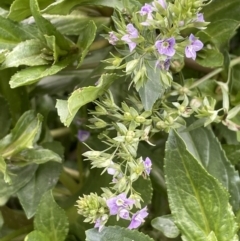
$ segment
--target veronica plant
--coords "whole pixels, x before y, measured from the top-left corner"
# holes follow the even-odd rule
[[[239,53],[239,0],[148,0],[99,1],[67,0],[56,1],[50,0],[2,0],[0,4],[0,215],[0,241],[37,240],[41,241],[112,240],[164,241],[168,240],[199,241],[239,241],[240,180],[239,173],[240,108],[239,97],[240,60]]]

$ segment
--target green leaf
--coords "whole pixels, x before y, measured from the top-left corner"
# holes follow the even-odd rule
[[[117,8],[120,10],[124,9],[123,8],[122,1],[118,0],[114,0],[110,1],[106,0],[70,0],[72,1],[66,0],[62,0],[53,3],[47,7],[47,8],[42,11],[44,13],[53,14],[57,14],[62,13],[60,14],[65,15],[69,14],[69,13],[74,6],[79,5],[91,5],[104,6],[113,8]]]
[[[28,31],[33,28],[29,27],[25,28],[24,25],[22,25],[15,23],[9,19],[3,18],[5,17],[0,16],[0,49],[11,49],[13,48],[22,41],[28,39],[31,35],[33,39],[34,38],[30,32]]]
[[[150,179],[144,179],[143,177],[139,177],[139,179],[135,182],[133,184],[134,189],[139,193],[140,193],[143,200],[143,202],[141,204],[143,207],[147,205],[151,202],[152,196],[152,184]]]
[[[173,219],[172,215],[166,215],[164,216],[158,217],[154,219],[151,221],[151,225],[156,229],[160,231],[168,238],[176,238],[180,233],[179,229],[178,228],[174,222],[174,217]]]
[[[215,0],[213,1],[203,9],[206,22],[207,21],[212,22],[223,19],[228,19],[239,20],[240,22],[240,17],[239,13],[240,11],[240,7],[239,0]]]
[[[5,60],[2,64],[1,68],[17,67],[21,65],[34,66],[41,65],[45,65],[49,63],[49,62],[42,58],[41,53],[41,52],[44,47],[42,43],[39,40],[33,39],[19,43],[6,57]]]
[[[53,188],[56,184],[58,180],[61,170],[61,165],[56,163],[51,162],[39,166],[33,178],[22,188],[17,192],[18,197],[28,219],[29,219],[34,216],[42,196],[45,192]]]
[[[64,125],[69,126],[79,109],[86,104],[93,101],[105,92],[109,88],[112,83],[117,77],[117,75],[113,74],[103,74],[100,79],[99,84],[96,86],[92,86],[86,87],[76,90],[72,93],[70,97],[67,101],[63,100],[57,100],[56,107],[61,120]]]
[[[26,236],[24,240],[25,241],[50,241],[50,240],[47,235],[39,231],[35,231],[37,230],[33,231]]]
[[[13,75],[10,81],[10,84],[11,88],[15,88],[21,86],[28,85],[32,84],[36,82],[41,78],[56,74],[57,73],[68,66],[73,60],[73,58],[67,58],[59,62],[54,65],[50,66],[36,66],[27,68],[20,71]]]
[[[42,33],[50,36],[52,35],[56,37],[56,42],[60,49],[62,50],[69,51],[70,49],[70,45],[68,40],[58,31],[56,29],[50,22],[41,16],[37,0],[30,0],[30,8],[33,16],[35,20],[36,24]]]
[[[231,37],[235,34],[235,32],[239,25],[239,21],[237,21],[230,19],[222,19],[224,20],[215,21],[208,25],[206,30],[200,31],[198,32],[196,36],[200,37],[201,40],[205,43],[209,42],[213,43],[216,47],[220,49],[220,48],[225,46],[229,41]]]
[[[237,227],[234,215],[228,202],[229,195],[225,188],[213,177],[207,172],[204,168],[191,154],[187,149],[185,144],[178,134],[175,132],[171,132],[166,145],[165,170],[168,195],[171,211],[178,227],[183,235],[185,241],[205,241],[211,232],[214,232],[218,241],[225,241],[234,240],[236,237]]]
[[[240,161],[240,146],[238,145],[231,145],[226,144],[222,145],[223,148],[229,161],[234,165],[238,164]]]
[[[11,124],[11,119],[10,115],[9,108],[8,104],[4,98],[0,97],[0,138],[4,137],[8,132]]]
[[[10,177],[8,172],[6,163],[4,159],[0,156],[0,170],[4,175],[4,181],[7,183],[11,183],[11,177]]]
[[[18,162],[42,164],[48,162],[48,161],[61,162],[61,159],[59,155],[50,150],[46,149],[41,149],[41,148],[39,149],[25,149],[22,151],[13,156],[13,160]]]
[[[233,210],[236,211],[240,208],[240,180],[238,172],[234,168],[226,157],[226,156],[214,134],[212,131],[206,128],[202,127],[194,130],[190,132],[184,132],[180,133],[181,138],[185,141],[188,150],[205,168],[211,175],[218,179],[221,184],[229,191],[230,195],[230,203],[233,207]]]
[[[8,168],[9,172],[12,174],[11,179],[11,185],[5,183],[3,176],[3,175],[0,171],[0,187],[1,185],[0,192],[0,198],[8,197],[13,194],[14,194],[21,188],[29,182],[33,176],[37,168],[37,165],[35,164],[31,165],[29,165],[24,167],[20,167],[12,166]]]
[[[139,89],[139,94],[145,110],[151,110],[153,106],[157,99],[158,99],[162,96],[165,91],[165,89],[161,82],[160,77],[161,76],[159,68],[155,68],[155,61],[148,61],[149,65],[147,68],[147,74],[148,78],[146,83]]]
[[[0,231],[4,223],[3,217],[1,211],[0,212]]]
[[[91,19],[95,24],[98,30],[101,29],[103,25],[109,25],[110,21],[110,17],[101,17],[103,16],[98,17],[88,16],[84,13],[80,12],[75,13],[76,11],[75,9],[74,13],[76,14],[66,15],[44,15],[44,17],[50,21],[56,28],[60,32],[65,35],[82,35],[84,30],[85,31],[86,31],[86,27],[89,23]],[[92,34],[90,37],[90,39],[94,36],[94,32],[92,32]],[[88,41],[87,37],[86,40],[84,37],[84,41]],[[87,33],[87,34],[91,34],[91,33]]]
[[[34,221],[34,226],[35,230],[40,231],[47,235],[48,239],[52,241],[64,241],[67,235],[68,231],[68,220],[64,210],[57,205],[52,195],[51,191],[50,191],[46,193],[45,193],[42,198],[36,213]]]
[[[0,92],[2,96],[6,99],[9,105],[9,109],[11,114],[12,120],[12,124],[15,125],[17,121],[18,121],[20,117],[25,111],[29,110],[30,106],[28,94],[25,88],[21,87],[17,89],[11,89],[9,83],[9,81],[11,77],[15,72],[15,70],[11,68],[12,69],[8,69],[0,71]]]
[[[0,141],[0,152],[3,158],[4,157],[10,157],[21,151],[26,148],[32,148],[41,131],[41,126],[42,116],[38,114],[36,116],[32,110],[25,112],[18,121],[11,133],[5,137]]]
[[[206,48],[199,52],[199,53],[196,60],[197,63],[205,67],[213,68],[223,66],[224,59],[223,54],[216,50],[212,49],[206,49]]]
[[[8,16],[8,18],[13,20],[15,21],[19,21],[23,20],[28,17],[31,16],[30,5],[29,0],[15,0],[11,6]],[[53,0],[38,0],[39,7],[42,9],[47,7],[47,6],[53,2]]]
[[[81,35],[80,34],[78,40],[77,45],[81,50],[81,56],[77,67],[79,67],[87,54],[90,47],[95,38],[97,28],[94,22],[92,21],[90,21],[83,31]]]
[[[135,230],[131,230],[124,228],[123,228],[116,226],[112,226],[104,228],[100,233],[98,230],[99,229],[91,229],[86,231],[86,241],[119,241],[126,240],[147,241],[154,241],[148,236],[146,236],[146,235]]]

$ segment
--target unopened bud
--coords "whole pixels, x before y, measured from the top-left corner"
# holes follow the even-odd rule
[[[166,124],[162,121],[158,121],[156,124],[157,129],[160,129],[161,130],[166,128]]]
[[[135,119],[136,122],[139,123],[144,123],[146,119],[142,116],[137,116]]]
[[[134,69],[135,69],[137,65],[139,60],[138,59],[134,59],[136,60],[133,60],[127,63],[126,68],[126,72],[127,74],[131,74]]]
[[[202,104],[202,101],[199,99],[195,98],[191,100],[190,105],[193,110],[197,110]]]
[[[124,119],[127,120],[131,121],[132,120],[132,116],[129,112],[125,112],[124,115]]]
[[[127,142],[131,142],[135,136],[135,132],[133,131],[128,131],[125,138]]]
[[[107,126],[107,123],[103,121],[97,121],[93,124],[98,128],[103,128]]]

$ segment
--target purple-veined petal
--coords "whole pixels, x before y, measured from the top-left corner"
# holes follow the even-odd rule
[[[128,45],[131,53],[136,47],[138,45],[134,42],[130,42],[132,43],[128,43]]]
[[[193,49],[196,51],[198,51],[202,49],[204,45],[203,44],[200,40],[195,40],[192,44]]]
[[[125,27],[127,27],[127,31],[131,38],[137,38],[138,36],[138,30],[132,25],[134,24],[129,24]]]
[[[205,22],[203,13],[198,13],[197,16],[197,22]]]
[[[192,58],[194,61],[196,58],[196,50],[195,52],[191,45],[189,47],[188,45],[185,49],[185,54],[187,58]]]
[[[129,220],[130,219],[129,212],[129,211],[125,209],[121,209],[119,212],[119,217],[121,217],[123,219]]]
[[[117,37],[114,33],[115,32],[109,32],[109,43],[113,45],[116,45],[116,43],[119,39]]]
[[[150,158],[148,157],[147,157],[144,162],[144,164],[145,172],[149,175],[152,168],[152,162]]]
[[[144,220],[148,215],[147,209],[146,207],[140,210],[132,216],[132,219],[130,225],[127,227],[130,229],[134,229],[139,227],[144,221]]]
[[[153,9],[153,7],[149,4],[145,3],[145,4],[141,9],[139,13],[140,13],[140,15],[144,16],[145,15],[149,15],[147,14],[152,13]]]

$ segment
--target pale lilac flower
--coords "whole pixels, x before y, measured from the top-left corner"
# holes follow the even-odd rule
[[[152,162],[150,158],[148,157],[147,157],[144,162],[145,173],[146,172],[149,176],[150,174],[150,172],[152,168]]]
[[[174,48],[175,44],[175,40],[172,36],[171,38],[164,40],[160,40],[156,41],[155,46],[160,54],[161,54],[171,57],[175,54],[175,50]]]
[[[138,38],[138,31],[132,24],[128,24],[127,27],[127,33],[129,33],[125,35],[120,39],[126,42],[128,45],[131,53],[134,49],[135,49],[137,44],[131,40],[137,38]]]
[[[134,200],[130,199],[127,198],[125,193],[122,193],[115,197],[108,199],[106,202],[110,212],[110,215],[117,215],[118,213],[121,209],[125,209],[130,208],[128,207],[132,205],[136,202]]]
[[[162,70],[169,70],[170,66],[170,58],[168,58],[164,61],[159,61],[159,59],[156,63],[156,67],[160,68]]]
[[[119,40],[115,34],[114,32],[109,32],[109,43],[113,45],[116,45],[117,41]]]
[[[185,49],[185,54],[187,58],[192,58],[194,61],[196,58],[196,52],[202,49],[203,47],[203,43],[199,40],[192,34],[189,36],[190,44],[191,45],[188,45]]]
[[[129,220],[130,219],[129,215],[129,211],[125,209],[121,209],[119,212],[119,217],[121,217],[123,219]]]
[[[143,16],[147,15],[147,20],[150,20],[148,19],[152,20],[154,18],[152,17],[153,7],[149,4],[145,4],[141,9],[139,13],[141,13],[139,14]],[[151,24],[146,21],[144,22],[143,22],[140,24],[144,26],[148,26]]]
[[[103,215],[102,217],[98,218],[95,222],[94,228],[98,228],[99,232],[102,230],[104,226],[107,221],[108,217],[107,215]]]
[[[205,22],[204,18],[203,13],[199,13],[197,14],[197,18],[196,22]]]
[[[145,3],[145,4],[141,9],[139,13],[141,13],[139,14],[143,16],[151,14],[153,10],[153,7],[149,4]]]
[[[77,137],[80,142],[85,142],[90,136],[90,132],[89,132],[85,130],[79,130],[78,133]]]
[[[138,228],[144,221],[144,217],[145,218],[148,216],[147,207],[144,207],[144,208],[140,210],[132,216],[132,219],[130,225],[127,227],[130,229]]]

